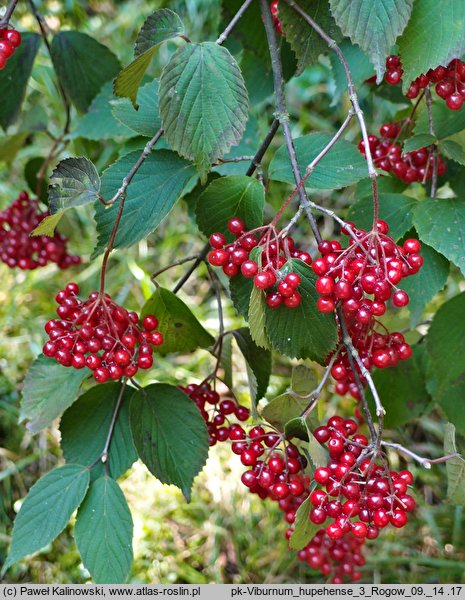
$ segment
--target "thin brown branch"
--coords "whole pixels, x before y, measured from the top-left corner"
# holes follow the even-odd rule
[[[252,4],[253,0],[245,0],[245,1],[223,32],[219,37],[216,42],[220,46],[227,38],[230,34],[232,30],[243,15],[249,6]]]
[[[18,0],[10,0],[10,1],[7,7],[5,14],[0,21],[0,28],[3,28],[9,25],[9,21],[15,9],[18,2]]]
[[[434,144],[433,153],[433,165],[431,181],[431,185],[430,194],[431,198],[435,198],[437,191],[438,167],[438,149],[437,144]],[[429,133],[435,137],[433,118],[432,109],[432,101],[431,92],[429,86],[425,90],[426,105],[427,107],[428,121]],[[428,163],[427,170],[431,167]]]

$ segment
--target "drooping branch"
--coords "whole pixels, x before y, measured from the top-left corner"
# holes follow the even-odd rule
[[[226,28],[216,41],[217,44],[220,45],[226,40],[237,23],[243,15],[249,6],[252,4],[253,0],[245,0],[245,1],[233,18],[227,26]]]

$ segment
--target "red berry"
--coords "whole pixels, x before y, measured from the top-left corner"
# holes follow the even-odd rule
[[[228,225],[227,225],[230,232],[236,235],[239,235],[245,231],[245,223],[240,218],[234,217],[228,221]]]
[[[241,272],[244,277],[251,278],[255,276],[258,272],[258,266],[256,262],[252,260],[247,260],[242,263],[241,268]]]
[[[394,306],[399,307],[404,307],[408,305],[409,301],[409,297],[407,293],[405,291],[401,290],[397,290],[394,294],[392,300]]]
[[[18,31],[11,29],[4,31],[3,39],[9,42],[12,47],[15,48],[19,47],[21,43],[21,35]]]
[[[218,232],[210,235],[209,242],[212,248],[217,249],[223,249],[227,242],[226,237],[222,234]]]

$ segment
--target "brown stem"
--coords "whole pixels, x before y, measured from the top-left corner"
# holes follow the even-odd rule
[[[103,296],[105,285],[105,278],[107,265],[110,253],[112,252],[114,242],[123,212],[127,189],[129,186],[133,178],[143,163],[150,154],[157,141],[159,140],[163,133],[163,129],[160,129],[150,141],[146,145],[139,158],[129,173],[124,179],[122,185],[111,200],[110,204],[114,204],[119,197],[120,200],[119,207],[103,259],[101,268],[100,285],[100,295]]]
[[[287,111],[284,95],[284,81],[281,60],[273,21],[269,5],[267,0],[260,0],[261,9],[267,38],[271,61],[274,83],[274,88],[276,99],[276,117],[279,121],[282,127],[295,181],[298,187],[298,191],[301,203],[305,206],[306,201],[308,200],[305,189],[301,183],[302,178],[298,164],[294,145],[289,123],[289,115]],[[321,236],[315,220],[312,215],[307,215],[314,235],[318,243],[322,240]]]
[[[237,23],[251,4],[253,0],[245,0],[241,7],[223,32],[219,37],[216,42],[220,46],[227,38]]]
[[[3,28],[9,25],[9,21],[15,9],[18,2],[18,0],[10,0],[10,2],[7,7],[6,12],[2,19],[0,21],[0,28]]]
[[[434,144],[433,153],[433,165],[431,181],[431,187],[430,194],[431,198],[435,198],[437,191],[438,165],[438,151],[437,144]],[[432,110],[432,101],[431,92],[428,86],[425,90],[425,94],[428,117],[429,134],[435,136],[433,119]],[[428,158],[427,170],[430,167]]]

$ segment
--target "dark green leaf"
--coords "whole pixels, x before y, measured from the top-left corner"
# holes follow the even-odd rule
[[[98,200],[101,183],[97,170],[93,163],[88,159],[84,157],[78,157],[76,158],[68,158],[61,161],[54,170],[51,176],[48,190],[49,204],[49,209],[52,214],[75,207],[91,203]]]
[[[51,471],[41,478],[30,490],[20,509],[15,521],[10,551],[2,573],[11,565],[22,558],[39,550],[55,539],[67,524],[72,514],[81,503],[86,493],[89,483],[89,472],[85,467],[78,465],[66,465]]]
[[[214,342],[214,338],[205,330],[186,304],[169,290],[159,287],[147,301],[141,312],[141,319],[150,314],[155,315],[159,322],[157,329],[163,334],[163,344],[154,349],[163,355],[172,352],[189,353],[200,347],[205,348],[211,346]]]
[[[410,277],[403,279],[400,285],[402,289],[408,293],[410,298],[410,302],[408,306],[411,316],[411,322],[412,326],[418,323],[424,308],[429,301],[440,291],[444,288],[449,274],[449,261],[428,245],[423,243],[421,247],[421,254],[424,259],[424,264],[418,273]]]
[[[84,566],[90,573],[94,582],[98,584],[117,584],[125,582],[129,573],[133,559],[132,543],[133,525],[131,514],[124,495],[116,482],[107,476],[100,478],[93,482],[77,514],[75,529],[76,544],[80,553]]]
[[[279,4],[279,17],[282,23],[284,34],[296,56],[298,60],[298,68],[297,73],[301,73],[306,67],[316,63],[319,55],[328,51],[329,49],[327,44],[319,35],[292,7],[287,5],[284,1]],[[338,40],[341,36],[330,13],[327,0],[299,0],[298,5],[302,9],[322,27],[329,36]]]
[[[402,58],[402,66],[404,70],[403,81],[404,93],[408,88],[411,82],[422,73],[426,73],[430,68],[434,68],[440,65],[447,65],[451,59],[461,56],[465,51],[465,38],[463,34],[465,27],[465,3],[461,0],[447,0],[440,3],[440,11],[436,0],[415,0],[411,18],[402,36],[398,42],[399,54]]]
[[[199,410],[191,399],[176,387],[164,384],[152,384],[136,393],[131,400],[130,413],[132,433],[139,456],[151,473],[163,483],[177,485],[181,490],[189,502],[192,483],[196,475],[201,471],[207,460],[209,445],[207,428]]]
[[[413,0],[371,0],[367,2],[363,0],[330,0],[331,11],[336,22],[345,36],[350,37],[352,42],[358,44],[363,51],[369,56],[374,66],[380,82],[385,71],[385,59],[389,55],[391,47],[407,25],[412,9]]]
[[[289,309],[283,305],[273,310],[267,307],[266,312],[266,328],[268,336],[273,347],[286,356],[298,358],[309,358],[323,364],[328,354],[335,346],[337,339],[337,329],[335,320],[333,315],[320,313],[317,308],[318,295],[315,289],[316,277],[311,268],[299,260],[294,259],[287,263],[287,267],[300,275],[302,282],[299,288],[302,298],[302,302],[297,308]]]
[[[366,177],[368,172],[366,162],[356,147],[347,141],[341,140],[336,143],[332,149],[318,164],[306,183],[306,187],[317,189],[337,189],[351,185]],[[330,140],[333,135],[325,133],[313,133],[294,140],[299,168],[303,175],[309,163],[320,153]],[[294,184],[295,182],[286,146],[282,146],[278,150],[271,161],[269,169],[269,177],[274,180]]]
[[[396,240],[403,236],[406,232],[412,228],[413,209],[419,202],[413,198],[400,194],[380,194],[379,199],[379,214],[380,218],[388,222],[390,227],[389,234]],[[355,223],[359,228],[370,229],[373,222],[373,197],[370,195],[359,200],[349,208],[349,219]]]
[[[123,124],[134,132],[152,138],[161,126],[161,121],[158,109],[158,81],[154,81],[143,86],[139,90],[137,97],[139,107],[136,111],[129,100],[125,99],[116,100],[112,102],[114,117]]]
[[[442,408],[450,421],[461,433],[465,435],[465,412],[463,408],[463,399],[465,395],[465,357],[462,327],[457,325],[463,322],[465,311],[465,293],[461,293],[441,306],[434,317],[426,338],[430,369],[435,386],[429,386],[435,400]]]
[[[233,29],[230,37],[226,43],[232,38],[235,38],[241,42],[241,46],[250,51],[266,65],[270,65],[269,52],[266,35],[263,24],[260,6],[260,2],[254,2],[247,8],[246,18],[241,18]],[[229,23],[234,17],[243,4],[243,0],[227,0],[222,3],[222,12],[223,20],[221,30],[224,30]]]
[[[144,77],[146,71],[156,51],[156,47],[154,47],[143,54],[139,56],[132,62],[120,71],[114,82],[113,89],[115,96],[125,98],[129,98],[134,109],[137,110],[139,106],[136,101],[139,89]]]
[[[286,424],[290,421],[299,417],[308,404],[308,400],[299,398],[288,393],[284,393],[273,399],[265,405],[261,411],[261,416],[269,423],[283,433]]]
[[[233,146],[228,153],[224,157],[225,162],[236,157],[250,157],[249,161],[227,162],[218,165],[213,168],[213,172],[219,173],[222,175],[243,175],[251,163],[252,158],[255,154],[260,144],[259,140],[261,136],[257,121],[254,117],[249,116],[244,133],[238,145]]]
[[[446,466],[448,483],[447,496],[450,501],[454,504],[465,506],[465,461],[460,455],[455,458],[451,459],[446,462]],[[455,426],[447,422],[444,439],[444,456],[457,453],[455,435]]]
[[[220,232],[226,235],[229,242],[236,238],[228,230],[227,223],[234,216],[241,218],[245,223],[247,230],[253,229],[263,224],[263,211],[265,200],[265,194],[263,186],[254,178],[241,175],[231,175],[214,180],[200,196],[196,206],[196,219],[200,230],[207,236],[214,232]]]
[[[296,438],[303,441],[308,442],[310,438],[307,426],[304,418],[299,416],[292,419],[286,423],[284,427],[284,432],[287,439],[291,439]]]
[[[63,31],[54,36],[51,46],[51,54],[54,67],[62,85],[68,96],[79,112],[86,112],[94,98],[100,90],[103,84],[111,79],[118,73],[120,66],[116,57],[109,49],[88,35],[77,31]]]
[[[445,140],[440,143],[439,148],[440,152],[448,158],[462,165],[465,165],[465,151],[462,145],[454,141],[450,140]]]
[[[43,157],[34,157],[27,162],[24,169],[24,176],[26,180],[31,191],[35,194],[37,193],[39,181],[37,176],[45,161]],[[40,187],[40,200],[45,203],[47,202],[47,191],[46,187],[45,182],[42,181]]]
[[[26,91],[27,84],[29,79],[41,39],[39,35],[34,33],[22,33],[22,41],[20,45],[9,59],[6,65],[0,72],[0,88],[2,92],[0,95],[0,123],[5,132],[8,127],[16,121],[20,113],[21,107]]]
[[[88,374],[87,370],[68,369],[57,363],[52,359],[40,355],[30,368],[25,378],[22,394],[20,421],[28,420],[27,427],[31,433],[36,433],[46,427],[76,400],[81,383]]]
[[[163,42],[173,38],[177,37],[184,32],[184,26],[179,16],[171,10],[167,9],[161,9],[152,13],[145,21],[137,37],[134,50],[135,57],[137,57]]]
[[[430,146],[436,142],[436,137],[428,133],[421,133],[405,140],[403,148],[403,152],[410,152],[421,148]]]
[[[134,177],[128,189],[121,222],[114,244],[115,248],[128,247],[143,239],[157,228],[174,206],[187,182],[196,173],[192,166],[173,152],[168,150],[155,150],[144,162]],[[109,201],[120,187],[124,178],[134,165],[141,154],[139,150],[120,158],[103,173],[101,195]],[[102,252],[106,246],[114,223],[118,208],[118,202],[107,208],[99,203],[96,208],[96,214],[98,241],[94,256]]]
[[[373,66],[366,55],[362,52],[358,46],[350,43],[349,40],[344,40],[339,44],[350,70],[354,83],[357,88],[373,75]],[[336,105],[347,91],[347,78],[343,67],[335,52],[330,53],[330,59],[336,87],[336,92],[333,96],[332,101],[332,106]]]
[[[291,382],[291,387],[293,392],[301,396],[305,396],[311,393],[317,386],[317,376],[314,370],[309,368],[304,365],[298,365],[292,369]]]
[[[273,80],[273,76],[268,64],[263,61],[252,52],[245,50],[240,64],[242,72],[249,95],[250,104],[254,106],[263,102],[272,95],[274,91]]]
[[[455,111],[448,108],[444,101],[440,101],[432,103],[432,119],[436,136],[438,140],[442,140],[465,129],[465,110]],[[414,134],[427,133],[429,130],[429,125],[428,112],[425,107],[418,111],[416,123],[414,129]]]
[[[189,44],[177,50],[164,70],[160,79],[159,98],[160,111],[166,138],[171,147],[181,155],[194,161],[203,181],[214,162],[225,155],[231,146],[238,143],[244,130],[248,114],[247,90],[238,65],[227,49],[211,42],[205,42],[201,44]]]
[[[377,369],[373,375],[375,385],[383,405],[386,410],[385,426],[389,428],[400,426],[425,413],[431,401],[425,386],[425,375],[422,369],[422,358],[423,346],[415,346],[413,355],[410,359],[399,362],[396,366],[385,369]],[[367,396],[371,399],[371,395],[368,391]]]
[[[421,240],[432,247],[451,261],[465,274],[465,255],[463,251],[465,244],[465,200],[454,198],[452,199],[429,199],[419,202],[414,212],[414,224]]]
[[[297,510],[294,526],[294,531],[289,542],[290,548],[297,551],[305,547],[321,528],[321,525],[317,525],[312,522],[309,517],[312,506],[310,502],[310,498],[307,498]]]
[[[262,348],[269,349],[270,345],[265,328],[265,318],[266,301],[264,292],[253,285],[251,292],[248,313],[248,318],[250,334],[255,343]]]
[[[232,351],[232,336],[224,336],[223,341],[221,352],[221,366],[223,370],[223,381],[228,388],[232,390],[233,384],[233,374]]]
[[[96,141],[110,139],[117,137],[123,137],[127,138],[135,136],[133,130],[126,127],[124,123],[116,119],[112,113],[113,100],[115,99],[111,82],[106,82],[93,101],[87,113],[78,120],[76,126],[72,131],[72,137],[76,139],[80,137]]]
[[[112,382],[102,385],[94,386],[80,397],[63,415],[60,425],[62,452],[68,463],[79,462],[85,465],[91,465],[98,459],[104,448],[112,417],[121,388],[121,384]],[[124,474],[137,459],[137,454],[132,439],[129,422],[129,400],[134,392],[133,388],[127,387],[124,392],[123,401],[119,410],[109,449],[109,474],[115,479]],[[101,475],[103,471],[103,463],[92,468],[91,475],[95,477]]]
[[[231,331],[236,340],[237,344],[253,374],[256,380],[256,397],[251,400],[259,400],[264,396],[268,387],[271,371],[272,361],[271,354],[268,350],[258,347],[253,340],[247,328],[242,328]]]
[[[229,279],[229,288],[231,299],[237,312],[248,319],[248,316],[250,301],[254,286],[252,279],[243,277],[243,276],[239,274]]]

